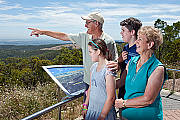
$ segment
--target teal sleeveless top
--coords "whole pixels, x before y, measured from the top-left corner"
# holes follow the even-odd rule
[[[125,88],[126,92],[124,98],[125,99],[130,99],[138,97],[144,95],[145,90],[148,79],[154,70],[159,66],[163,65],[153,54],[146,63],[144,63],[138,71],[136,74],[136,68],[137,62],[140,57],[141,56],[138,56],[131,58],[128,68],[128,73],[126,77]],[[160,92],[154,102],[150,105],[146,107],[140,108],[127,108],[122,111],[122,116],[128,119],[129,120],[163,120],[162,101],[161,102]],[[165,70],[164,77],[164,83],[167,78],[167,74]]]

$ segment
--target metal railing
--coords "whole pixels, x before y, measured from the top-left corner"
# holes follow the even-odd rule
[[[64,104],[76,99],[84,95],[83,94],[83,93],[80,94],[75,96],[67,97],[68,96],[64,97],[66,99],[64,100],[63,100],[60,102],[56,104],[42,110],[31,115],[27,117],[22,119],[23,120],[31,120],[39,117],[40,116],[49,112],[56,108],[59,108],[59,120],[61,120],[61,106],[64,105]]]
[[[67,96],[65,100],[63,100],[60,102],[54,105],[44,109],[31,115],[27,117],[22,119],[23,120],[31,120],[39,117],[40,116],[49,112],[56,108],[59,108],[59,120],[61,120],[61,106],[67,103],[80,97],[83,96],[83,93],[80,94],[75,96],[68,97]],[[175,76],[176,72],[180,72],[180,70],[167,68],[167,70],[172,71],[173,71],[173,84],[171,93],[173,94],[174,93],[175,83]]]

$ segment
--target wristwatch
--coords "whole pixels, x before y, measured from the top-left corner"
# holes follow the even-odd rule
[[[128,100],[123,100],[123,108],[126,108],[126,101]]]

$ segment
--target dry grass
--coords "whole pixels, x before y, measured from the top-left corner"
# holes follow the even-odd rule
[[[14,120],[21,119],[37,112],[57,103],[58,103],[58,92],[57,85],[54,83],[48,83],[50,84],[40,85],[40,84],[35,88],[27,89],[20,87],[17,86],[9,88],[4,88],[0,89],[0,120]],[[79,116],[80,114],[81,108],[80,104],[82,104],[82,97],[64,105],[61,109],[62,109],[61,116],[62,120],[72,120]],[[58,119],[58,109],[56,109],[38,118],[40,120],[48,119],[49,120],[54,120]],[[61,90],[60,94],[60,98],[64,97],[65,95]]]
[[[53,82],[54,83],[50,83],[43,85],[38,84],[36,88],[27,89],[17,86],[14,87],[0,88],[0,120],[16,120],[24,118],[28,116],[55,104],[58,103],[58,89],[57,85]],[[73,120],[81,115],[81,111],[82,97],[73,101],[62,106],[61,111],[61,116],[62,120]],[[38,120],[57,120],[58,118],[58,109],[56,109],[38,118]],[[172,90],[172,79],[168,79],[163,87],[166,89]],[[175,92],[180,92],[180,79],[176,79],[175,88]],[[66,95],[61,91],[59,97],[62,98]]]

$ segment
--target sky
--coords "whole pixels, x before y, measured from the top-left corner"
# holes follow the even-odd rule
[[[158,18],[162,20],[167,22],[167,24],[171,25],[176,22],[180,20],[180,0],[0,0],[0,40],[12,40],[23,39],[21,40],[30,39],[34,39],[36,38],[29,35],[31,31],[26,28],[30,27],[37,28],[46,30],[57,31],[67,33],[73,33],[86,32],[85,21],[81,19],[81,16],[85,16],[91,12],[97,11],[101,13],[104,17],[105,21],[103,28],[104,31],[110,35],[113,39],[117,40],[121,40],[120,30],[121,32],[119,22],[130,17],[134,17],[140,19],[144,25],[148,25],[153,26],[154,23]],[[49,39],[51,37],[41,36],[37,39]]]

